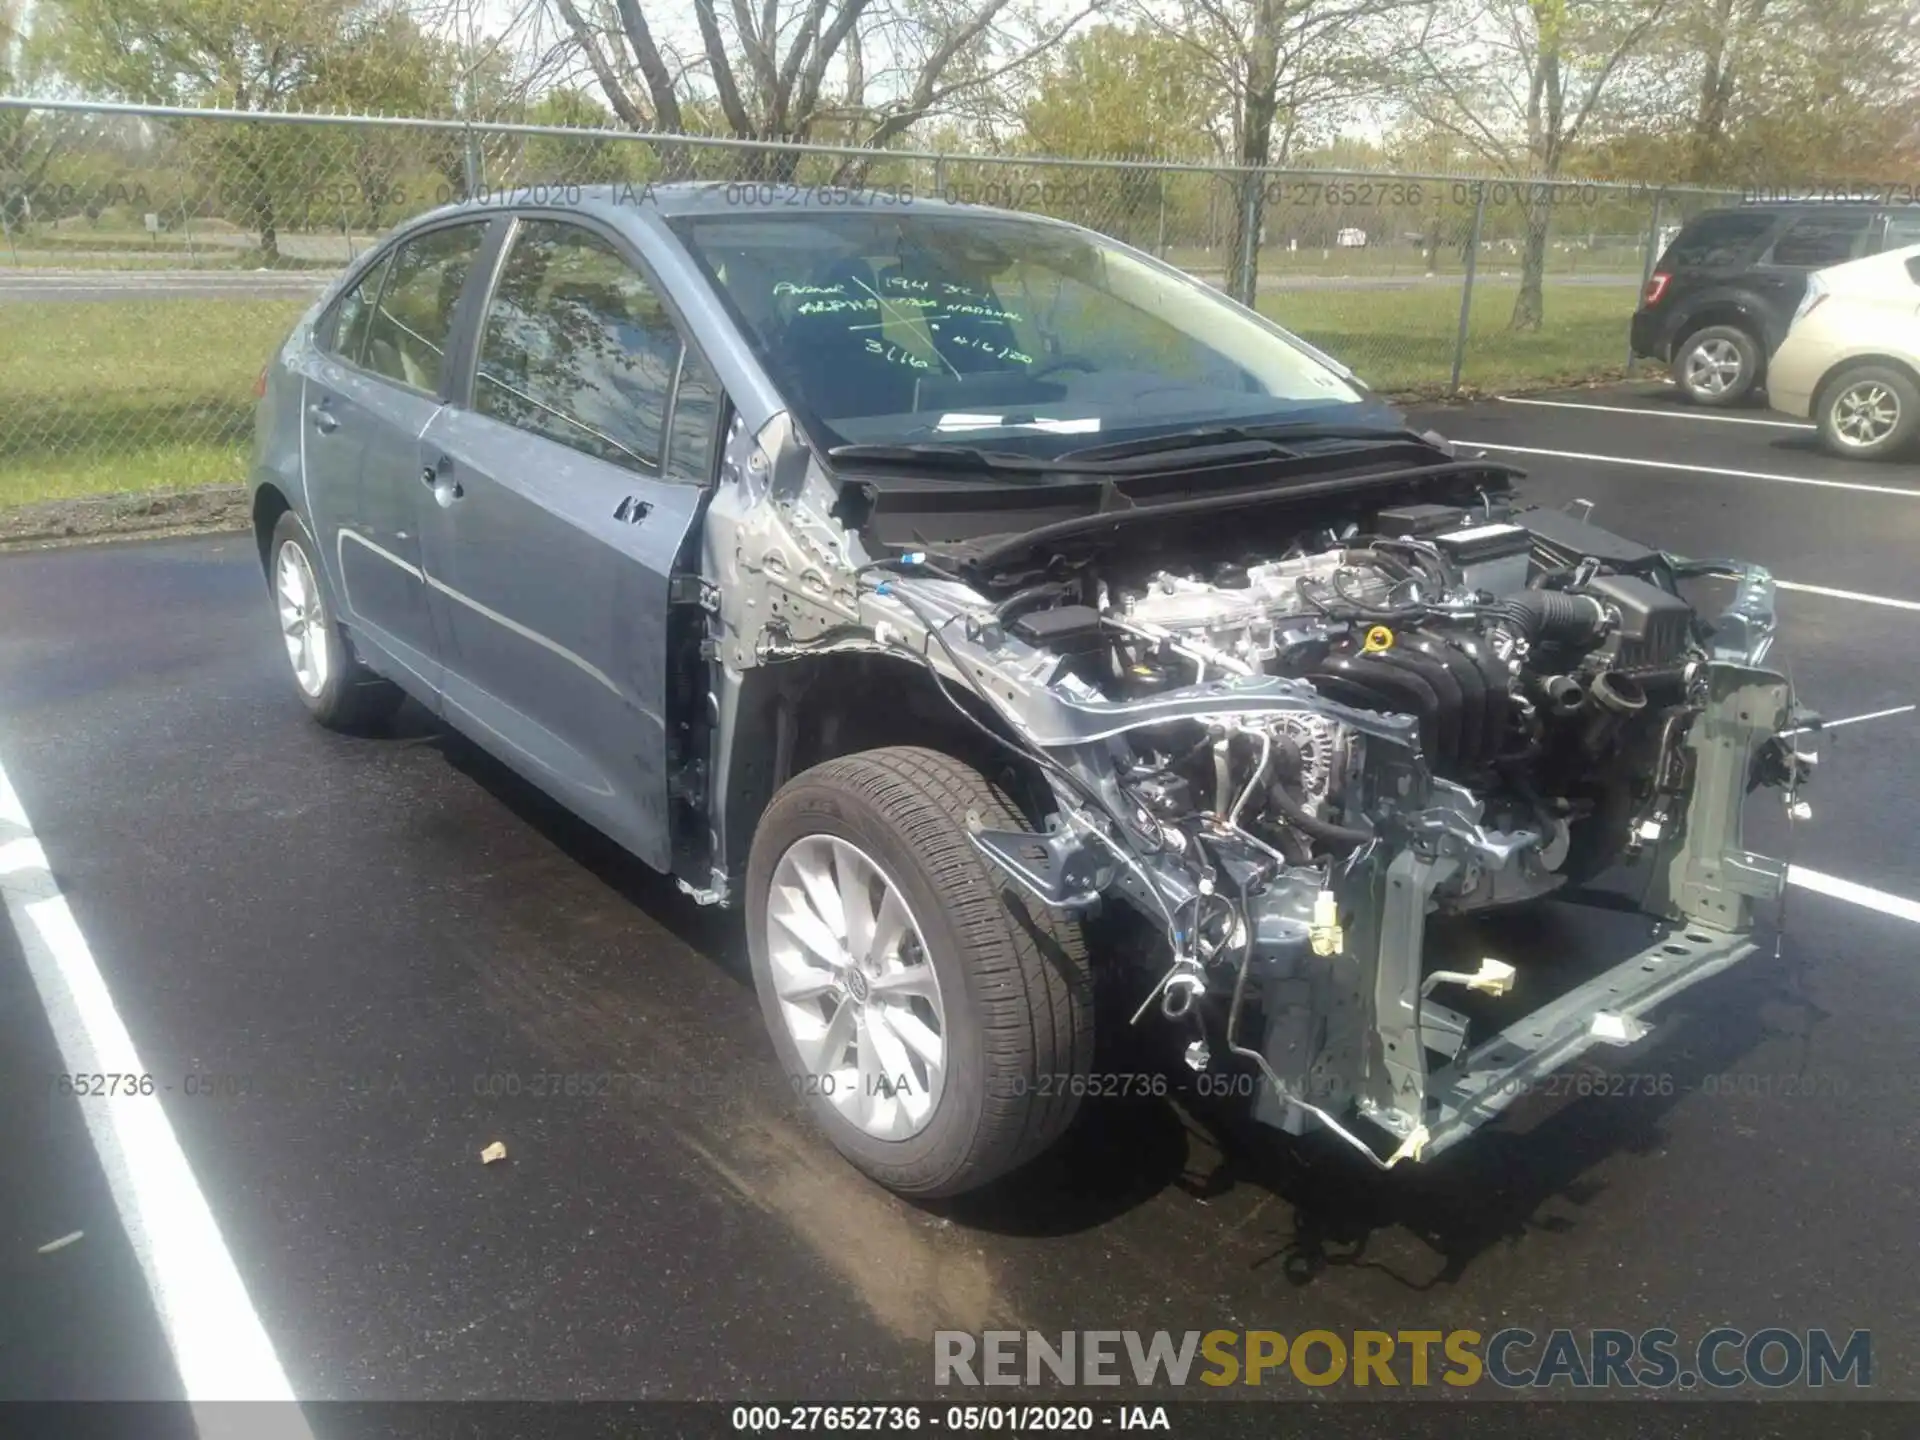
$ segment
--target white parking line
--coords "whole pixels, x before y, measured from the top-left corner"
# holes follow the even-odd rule
[[[1637,458],[1500,444],[1454,435],[1447,437],[1459,445],[1473,449],[1531,455],[1558,459],[1641,467],[1869,493],[1892,495],[1920,499],[1920,489],[1823,479]]]
[[[1861,592],[1776,580],[1775,585],[1777,589],[1818,595],[1832,598],[1914,611],[1920,611],[1920,602],[1873,595]]]
[[[295,1400],[293,1393],[157,1094],[135,1092],[81,1097],[83,1115],[132,1247],[146,1278],[189,1402]],[[16,931],[68,1074],[133,1078],[148,1075],[4,768],[0,768],[0,897]],[[296,1408],[279,1418],[289,1436],[310,1436]],[[217,1410],[196,1412],[203,1434],[225,1426]]]
[[[1582,410],[1663,418],[1699,420],[1720,423],[1736,423],[1802,430],[1816,430],[1816,425],[1807,422],[1724,415],[1692,409],[1658,409],[1603,405],[1587,402],[1573,402],[1501,395],[1495,398],[1504,403]]]
[[[1885,914],[1920,924],[1920,902],[1795,865],[1789,867],[1787,874],[1788,883]]]

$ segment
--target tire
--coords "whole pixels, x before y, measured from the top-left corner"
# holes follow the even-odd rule
[[[782,1067],[833,1144],[856,1167],[891,1190],[918,1199],[951,1196],[979,1188],[1035,1158],[1061,1135],[1078,1108],[1093,1050],[1093,992],[1081,925],[1002,885],[968,837],[969,813],[987,828],[1028,829],[1006,794],[960,760],[931,750],[898,746],[837,758],[796,776],[775,795],[757,827],[749,859],[746,902],[751,961],[763,1014]],[[808,871],[830,854],[836,884],[852,886],[884,930],[888,901],[861,868],[869,865],[904,904],[908,917],[897,946],[879,942],[872,989],[846,964],[834,991],[809,998],[799,984],[833,974],[788,922],[824,940],[810,922],[822,916],[844,938],[847,906],[804,904]],[[938,984],[939,1080],[922,1063],[904,1071],[899,1062],[916,1020],[922,1047],[928,1038],[928,976]],[[858,1066],[845,1064],[864,1044],[906,1083],[892,1093],[860,1087]],[[913,995],[881,994],[882,984],[911,976]],[[827,1040],[837,1017],[857,999],[839,1040]],[[801,1025],[812,1057],[803,1056]]]
[[[1815,408],[1820,439],[1828,452],[1849,458],[1880,459],[1905,450],[1920,432],[1920,388],[1908,373],[1880,363],[1850,366],[1822,384]]]
[[[1677,387],[1695,404],[1719,407],[1736,405],[1746,399],[1760,381],[1763,359],[1760,343],[1747,331],[1734,325],[1713,325],[1690,333],[1675,350],[1670,373]]]
[[[312,538],[297,514],[290,510],[281,515],[272,532],[267,555],[267,579],[298,694],[313,718],[328,728],[355,733],[372,728],[390,718],[404,697],[399,688],[366,668],[353,655],[333,610],[331,599]]]

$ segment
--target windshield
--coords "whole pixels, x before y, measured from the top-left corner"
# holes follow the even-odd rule
[[[807,428],[829,445],[957,442],[1042,454],[1206,424],[1295,421],[1395,425],[1398,420],[1285,332],[1227,302],[1207,286],[1090,234],[1019,218],[924,210],[911,213],[693,216],[675,226]]]

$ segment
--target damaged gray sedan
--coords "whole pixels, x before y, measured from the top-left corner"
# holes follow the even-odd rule
[[[859,192],[795,192],[805,204],[767,207],[762,186],[583,192],[577,204],[448,208],[404,227],[333,286],[269,367],[260,411],[255,526],[299,695],[323,723],[362,727],[410,694],[703,901],[743,906],[755,982],[779,1061],[833,1143],[860,1169],[903,1194],[949,1195],[987,1184],[1052,1144],[1089,1091],[1098,1022],[1156,1032],[1172,1064],[1245,1087],[1258,1118],[1291,1134],[1323,1127],[1381,1169],[1436,1156],[1590,1046],[1638,1040],[1656,1004],[1750,954],[1756,903],[1778,894],[1784,869],[1741,843],[1743,802],[1759,786],[1795,797],[1809,764],[1792,739],[1813,724],[1766,661],[1774,625],[1767,573],[1732,561],[1690,561],[1524,500],[1517,472],[1410,429],[1337,362],[1187,276],[1109,239],[1054,221]],[[1526,954],[1439,969],[1426,961],[1428,917],[1534,902],[1634,859],[1647,867],[1653,944],[1529,1013],[1504,1013]],[[1683,596],[1717,587],[1726,604],[1709,619]]]

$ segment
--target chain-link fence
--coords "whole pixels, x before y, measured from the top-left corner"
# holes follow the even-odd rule
[[[291,323],[338,269],[400,220],[446,201],[536,199],[593,183],[639,186],[685,178],[739,181],[741,202],[782,206],[830,185],[1051,214],[1107,233],[1220,287],[1340,358],[1375,387],[1395,394],[1497,389],[1589,378],[1627,364],[1627,321],[1654,256],[1684,217],[1728,197],[1570,179],[1547,184],[1470,177],[1234,169],[1167,163],[867,151],[396,117],[273,115],[0,99],[0,504],[101,491],[218,484],[243,479],[254,378]]]

